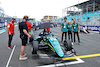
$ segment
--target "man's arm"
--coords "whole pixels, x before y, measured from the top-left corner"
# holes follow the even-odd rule
[[[25,35],[26,35],[30,38],[31,37],[28,33],[26,29],[27,27],[27,25],[23,23],[22,23],[20,28],[22,28]]]
[[[24,34],[25,34],[30,38],[31,37],[26,30],[27,29],[23,29]]]
[[[78,33],[80,33],[80,26],[78,26]]]
[[[9,27],[7,27],[8,31],[9,34]]]
[[[61,33],[63,33],[62,29],[63,27],[63,23],[61,23]]]
[[[11,35],[9,28],[10,28],[10,25],[7,26],[8,32],[8,34]]]

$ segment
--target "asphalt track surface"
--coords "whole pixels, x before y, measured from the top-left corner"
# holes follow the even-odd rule
[[[51,60],[49,59],[40,59],[36,57],[37,56],[31,54],[31,45],[29,44],[26,46],[25,53],[27,53],[28,59],[25,61],[19,61],[20,51],[21,45],[21,41],[19,37],[19,32],[17,26],[15,29],[15,37],[14,35],[12,43],[13,47],[15,44],[16,46],[12,55],[11,59],[9,63],[9,66],[7,67],[34,67],[43,65],[44,63],[48,64],[54,61]],[[77,44],[73,46],[75,49],[77,53],[77,56],[84,55],[96,54],[100,53],[100,34],[95,33],[91,34],[83,34],[81,33],[80,35],[81,45],[77,45]],[[8,36],[7,32],[3,32],[5,33],[1,33],[0,36],[0,67],[6,67],[7,64],[12,51],[12,50],[7,48]],[[84,63],[69,65],[66,67],[100,67],[100,57],[94,57],[90,58],[80,59],[84,61]],[[61,34],[60,27],[56,27],[58,28],[52,28],[51,31],[54,35],[58,37],[59,43],[61,40]],[[36,36],[38,35],[41,30],[34,32]],[[62,67],[64,67],[63,65]]]

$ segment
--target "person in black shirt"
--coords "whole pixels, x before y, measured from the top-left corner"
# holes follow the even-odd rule
[[[26,23],[28,20],[28,16],[24,16],[23,19],[24,20],[20,23],[19,24],[20,36],[22,42],[21,51],[20,57],[19,60],[26,60],[28,58],[24,56],[26,56],[26,54],[24,52],[25,47],[27,43],[28,37],[30,38],[31,36],[32,35],[28,34],[28,28]]]

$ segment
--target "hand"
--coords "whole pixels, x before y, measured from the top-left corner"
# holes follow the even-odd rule
[[[80,33],[80,31],[77,32]]]
[[[31,38],[31,35],[28,35],[29,38]]]
[[[62,30],[61,33],[63,34]]]
[[[8,34],[11,35],[10,31]]]

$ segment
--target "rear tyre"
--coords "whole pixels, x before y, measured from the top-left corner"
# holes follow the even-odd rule
[[[37,54],[38,48],[39,48],[38,41],[33,41],[32,48],[32,54]]]

